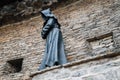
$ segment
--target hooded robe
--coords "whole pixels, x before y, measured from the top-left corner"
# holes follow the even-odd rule
[[[47,67],[50,67],[56,65],[61,65],[67,63],[66,57],[64,49],[64,45],[61,31],[60,30],[60,25],[55,17],[51,12],[50,9],[46,9],[46,10],[41,11],[42,18],[45,20],[41,33],[42,38],[45,39],[46,39],[46,46],[44,55],[43,59],[39,68],[39,70],[43,69]]]

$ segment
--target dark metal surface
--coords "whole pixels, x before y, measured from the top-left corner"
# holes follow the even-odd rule
[[[53,14],[51,13],[50,9],[46,9],[46,10],[41,11],[41,14],[43,18],[45,21],[44,25],[42,29],[41,35],[43,39],[46,39],[46,46],[44,56],[41,64],[39,68],[39,70],[43,69],[47,67],[52,67],[50,66],[65,64],[67,62],[66,57],[64,50],[64,45],[61,31],[60,30],[60,26],[57,20]]]

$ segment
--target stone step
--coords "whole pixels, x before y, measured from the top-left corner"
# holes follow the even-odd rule
[[[105,72],[93,74],[89,75],[82,77],[84,76],[80,77],[83,78],[80,80],[120,80],[120,66],[118,67],[113,68],[103,71]]]
[[[103,71],[105,72],[99,73],[93,73],[95,74],[91,73],[90,73],[80,77],[71,77],[60,79],[54,79],[47,77],[44,79],[38,79],[41,80],[120,80],[120,66],[118,67],[112,68],[108,70]],[[35,80],[34,78],[33,80]],[[54,76],[54,75],[53,74],[53,76]]]
[[[102,73],[90,74],[84,76],[78,77],[71,77],[63,79],[57,79],[60,80],[120,80],[120,67],[115,67],[117,68],[114,68],[107,70],[106,71]]]
[[[120,80],[120,59],[116,59],[118,60],[115,60],[105,63],[101,65],[100,64],[98,65],[90,66],[92,67],[87,66],[79,67],[77,64],[76,69],[72,70],[74,68],[66,68],[56,69],[49,72],[46,72],[42,74],[37,74],[39,75],[34,76],[32,80],[39,80],[37,79],[42,80]]]

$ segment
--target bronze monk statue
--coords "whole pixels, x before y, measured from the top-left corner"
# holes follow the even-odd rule
[[[41,15],[44,20],[45,20],[41,33],[41,35],[43,39],[46,39],[46,46],[44,55],[43,59],[39,68],[39,70],[44,69],[47,67],[50,67],[56,65],[61,65],[67,63],[67,61],[64,49],[64,45],[62,35],[60,28],[60,24],[59,24],[57,19],[56,18],[52,13],[50,10],[51,9],[48,9],[41,11]]]

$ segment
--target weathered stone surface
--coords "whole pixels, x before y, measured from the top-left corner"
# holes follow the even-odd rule
[[[76,61],[103,55],[108,55],[111,53],[118,53],[120,49],[120,23],[119,25],[120,16],[119,12],[120,8],[120,1],[118,0],[105,0],[107,1],[101,0],[82,0],[84,1],[79,1],[67,6],[63,8],[59,8],[58,10],[53,11],[56,16],[58,19],[61,25],[61,32],[62,30],[65,46],[65,51],[67,56],[68,62],[74,63],[69,65],[73,65]],[[42,24],[43,22],[40,16],[36,16],[38,17],[31,18],[30,20],[24,21],[18,23],[12,24],[6,26],[0,27],[0,78],[3,80],[17,80],[28,79],[28,75],[31,73],[36,72],[44,54],[45,42],[40,36],[40,32],[42,28]],[[113,67],[119,67],[119,64],[116,66],[111,67],[111,65],[106,66],[102,63],[107,62],[111,62],[110,64],[115,63],[111,61],[116,59],[118,58],[109,57],[111,58],[104,61],[98,59],[100,58],[97,58],[98,60],[91,63],[86,62],[86,64],[73,66],[70,68],[64,68],[57,71],[57,70],[48,72],[44,74],[42,74],[45,79],[48,80],[48,78],[54,80],[53,78],[61,78],[61,80],[65,80],[65,79],[69,80],[73,79],[74,80],[78,80],[82,79],[79,77],[88,73],[87,79],[85,75],[83,79],[88,80],[90,76],[90,78],[95,79],[99,77],[103,77],[105,80],[108,72],[100,72],[103,70],[107,68],[112,68],[107,70],[112,70]],[[9,60],[16,59],[19,58],[23,58],[23,64],[21,72],[17,73],[11,73],[7,75],[4,73],[9,71],[3,66],[7,66],[6,63]],[[33,10],[30,5],[28,10],[32,11]],[[89,72],[95,72],[93,73],[95,74],[91,76]],[[52,75],[48,75],[52,73],[52,74],[56,73],[56,77]],[[26,6],[21,6],[20,10],[21,9]],[[7,12],[3,10],[3,14]],[[5,10],[9,10],[5,7],[4,6]],[[94,65],[99,64],[99,67]],[[42,78],[39,75],[38,76],[38,78]],[[37,3],[35,1],[33,5]],[[100,38],[97,41],[96,38]],[[116,71],[116,75],[120,75],[117,73]],[[107,74],[106,75],[103,75],[103,73]],[[112,34],[113,35],[109,35],[107,34]],[[89,40],[93,40],[94,41],[89,41]],[[27,14],[26,10],[24,10]],[[59,68],[62,66],[58,66]],[[95,77],[94,75],[98,76]],[[103,58],[107,56],[102,57]],[[100,74],[100,76],[99,75],[96,74]],[[29,4],[28,2],[27,5]],[[49,67],[48,70],[49,71]]]
[[[70,1],[66,0],[68,1],[60,0],[2,0],[0,4],[0,27],[4,25],[9,24],[15,23],[23,20],[30,19],[32,17],[34,17],[40,14],[40,12],[42,9],[43,8],[47,8],[49,7],[54,10],[55,9],[57,8],[55,7],[63,6],[67,5],[75,1],[79,1],[77,0],[68,0]]]
[[[102,80],[100,79],[105,80],[111,80],[109,79],[115,80],[119,80],[120,76],[119,72],[120,70],[120,59],[118,59],[113,61],[107,62],[103,63],[105,64],[98,65],[100,64],[93,65],[93,64],[88,66],[87,64],[78,65],[73,67],[65,68],[56,69],[48,72],[42,73],[44,74],[39,74],[35,76],[34,76],[32,80],[53,80],[51,79],[56,80]],[[90,64],[92,63],[87,63]]]

